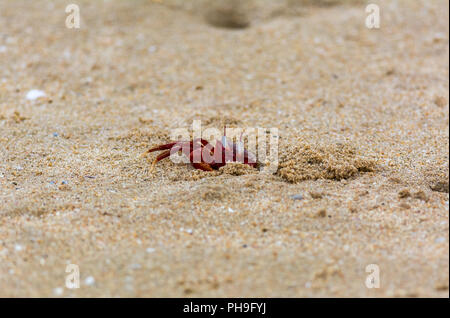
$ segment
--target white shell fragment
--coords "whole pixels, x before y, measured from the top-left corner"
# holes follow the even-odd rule
[[[30,90],[26,95],[26,99],[29,100],[35,100],[39,98],[46,97],[46,96],[45,92],[41,91],[42,90],[32,89],[34,90]]]

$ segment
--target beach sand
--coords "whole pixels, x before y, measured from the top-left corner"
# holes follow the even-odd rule
[[[4,1],[0,4],[0,297],[444,297],[448,297],[449,267],[449,44],[448,1],[373,1],[381,7],[380,29],[367,29],[364,1],[255,0],[244,3],[215,1],[80,1],[81,28],[66,29],[65,1]],[[149,172],[155,153],[143,155],[149,147],[168,142],[174,129],[191,127],[194,120],[201,120],[203,128],[224,126],[278,128],[279,168],[273,173],[234,164],[209,174],[169,160],[159,162],[153,174]],[[80,289],[66,288],[69,263],[79,267]],[[372,264],[379,270],[379,288],[366,287]],[[46,94],[31,101],[26,96],[34,88]]]

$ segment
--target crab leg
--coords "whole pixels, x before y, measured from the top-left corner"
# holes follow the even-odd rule
[[[159,145],[148,150],[147,153],[152,153],[150,152],[165,150],[170,149],[177,144],[183,146],[189,144],[191,148],[196,142],[200,141],[203,146],[205,146],[210,143],[206,140],[200,138],[193,141],[187,142],[180,141],[167,143],[168,144]]]
[[[201,149],[196,149],[191,152],[190,155],[190,160],[194,168],[199,169],[205,171],[213,171],[213,169],[210,164],[202,162],[196,163],[193,160],[195,152],[200,152],[200,156],[201,155],[202,149],[200,148]]]
[[[148,150],[147,153],[150,153],[156,151],[171,149],[172,147],[178,143],[179,142],[171,142],[171,143],[160,145],[155,147]]]
[[[148,153],[161,150],[170,149],[165,151],[157,156],[152,163],[149,171],[151,174],[154,170],[157,163],[158,162],[170,156],[172,151],[177,152],[181,150],[183,145],[176,145],[179,143],[175,142],[177,143],[171,143],[163,145],[158,146],[149,150],[148,149]]]
[[[155,167],[157,163],[158,162],[163,159],[170,156],[171,152],[170,150],[167,150],[157,156],[152,163],[149,172],[151,173],[153,172]]]
[[[193,145],[193,141],[189,142],[174,142],[162,145],[150,149],[146,152],[148,153],[156,151],[165,150],[167,150],[157,156],[152,163],[149,172],[152,173],[157,163],[158,162],[168,157],[173,153],[183,150],[184,146],[189,146],[189,152]],[[188,155],[188,153],[185,154]],[[171,149],[169,150],[166,149]]]

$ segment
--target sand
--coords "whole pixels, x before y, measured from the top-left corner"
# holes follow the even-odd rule
[[[249,1],[244,4],[204,1],[77,1],[81,11],[81,29],[66,29],[65,1],[0,1],[0,297],[242,297],[449,297],[449,111],[449,46],[448,1],[376,1],[381,7],[381,29],[365,28],[365,4],[360,1]],[[191,126],[194,119],[202,120],[203,127],[222,128],[224,124],[245,127],[279,128],[279,169],[272,174],[235,164],[211,173],[195,170],[189,165],[162,160],[151,175],[149,167],[156,154],[142,155],[150,147],[169,141],[172,129]],[[80,289],[66,288],[67,264],[79,266]],[[366,288],[367,265],[377,264],[380,275],[380,288]],[[46,94],[31,101],[26,96],[33,88]]]

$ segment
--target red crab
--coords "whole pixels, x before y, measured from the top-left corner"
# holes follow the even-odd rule
[[[189,159],[194,168],[206,171],[211,171],[216,170],[230,162],[238,162],[246,164],[252,167],[256,167],[256,158],[244,148],[242,143],[236,144],[227,141],[225,131],[221,141],[217,140],[215,148],[205,139],[199,138],[189,141],[182,141],[172,142],[154,147],[148,150],[147,153],[165,150],[156,157],[151,166],[150,171],[151,173],[154,169],[156,163],[163,159],[168,157],[172,154],[182,151]]]

